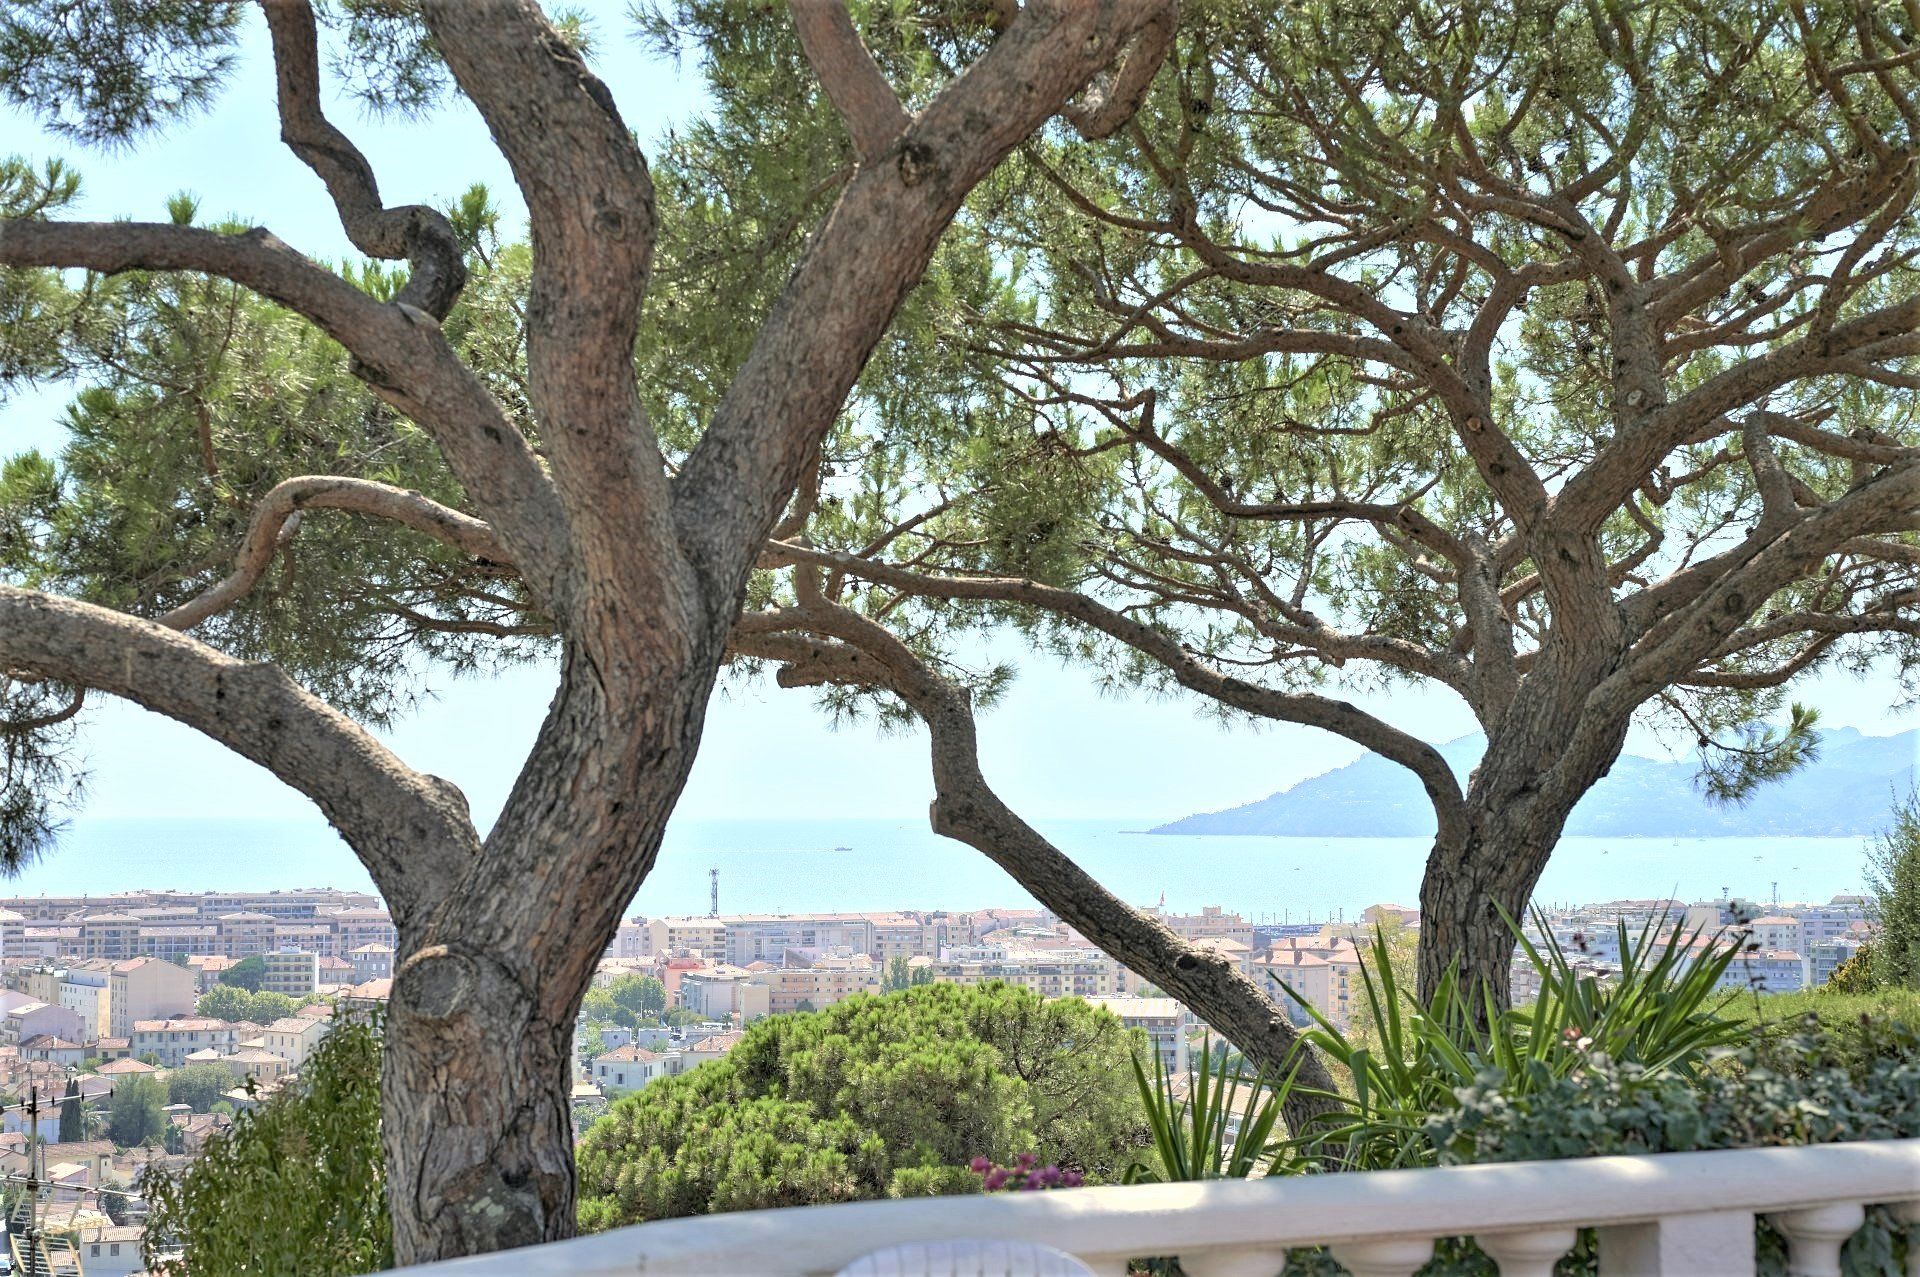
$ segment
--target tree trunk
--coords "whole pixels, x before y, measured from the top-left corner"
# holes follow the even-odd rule
[[[1123,966],[1153,981],[1240,1050],[1251,1066],[1276,1080],[1293,1076],[1295,1085],[1283,1099],[1283,1115],[1290,1133],[1304,1135],[1340,1110],[1333,1080],[1320,1056],[1302,1040],[1276,997],[1268,995],[1230,959],[1184,941],[1161,923],[1123,903],[1037,832],[985,793],[977,790],[962,795],[943,792],[932,808],[933,830],[979,849],[1038,900]]]
[[[565,1239],[575,1232],[575,1179],[570,1108],[572,1027],[599,958],[655,859],[667,820],[694,757],[713,677],[656,678],[639,684],[625,675],[651,667],[634,651],[593,653],[570,643],[556,698],[526,767],[483,850],[445,899],[402,934],[387,1023],[383,1115],[396,1260],[403,1265]],[[677,667],[716,670],[719,662],[695,659]]]
[[[1437,838],[1427,863],[1420,894],[1421,919],[1417,965],[1417,991],[1422,1002],[1431,1000],[1446,974],[1453,972],[1472,1008],[1483,1008],[1481,989],[1491,990],[1498,1007],[1511,1003],[1510,966],[1517,939],[1508,920],[1522,924],[1535,887],[1576,803],[1610,768],[1623,746],[1628,723],[1597,725],[1580,721],[1581,696],[1563,694],[1552,705],[1519,707],[1538,714],[1494,736],[1468,788],[1466,820],[1457,835]]]
[[[558,1240],[574,1232],[575,1194],[570,1108],[572,1023],[541,995],[548,992],[477,951],[437,946],[411,952],[396,975],[386,1028],[383,1074],[383,1123],[397,1261],[402,1265]]]
[[[1510,963],[1516,940],[1500,910],[1517,921],[1522,919],[1534,886],[1548,858],[1550,846],[1524,842],[1506,831],[1492,831],[1450,848],[1436,843],[1421,886],[1417,987],[1421,1002],[1430,1002],[1448,972],[1454,975],[1473,1007],[1482,1006],[1480,989],[1490,989],[1498,1006],[1511,1004]]]

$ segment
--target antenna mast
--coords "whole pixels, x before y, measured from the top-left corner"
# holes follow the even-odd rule
[[[717,867],[712,867],[709,872],[710,880],[710,912],[709,916],[717,918],[719,914],[719,879]]]
[[[31,1084],[28,1106],[29,1126],[28,1170],[26,1187],[29,1203],[26,1270],[30,1277],[38,1277],[43,1271],[41,1260],[43,1231],[41,1227],[39,1194],[44,1164],[44,1149],[39,1132],[39,1108],[37,1084]]]

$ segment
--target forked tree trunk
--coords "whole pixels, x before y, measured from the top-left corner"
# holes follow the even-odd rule
[[[505,812],[470,871],[441,904],[403,934],[387,1021],[383,1116],[397,1260],[404,1265],[562,1239],[575,1233],[570,1060],[574,1022],[599,958],[656,857],[664,827],[694,757],[712,677],[658,678],[642,687],[622,675],[643,668],[638,662],[587,658],[571,646],[555,702]],[[717,668],[717,661],[693,660],[681,667]]]
[[[1540,711],[1535,721],[1495,734],[1467,789],[1467,819],[1455,837],[1438,837],[1428,858],[1421,889],[1416,988],[1422,1001],[1430,1000],[1446,975],[1451,971],[1474,1009],[1483,1007],[1482,989],[1490,990],[1500,1007],[1511,1003],[1510,963],[1517,943],[1512,924],[1523,923],[1533,892],[1576,803],[1609,770],[1625,742],[1626,722],[1577,728],[1579,697],[1564,694],[1557,705],[1520,707]]]

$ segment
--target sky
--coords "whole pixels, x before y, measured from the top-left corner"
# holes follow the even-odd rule
[[[1222,727],[1189,698],[1101,694],[1087,675],[1005,641],[983,654],[1015,662],[1020,674],[1005,701],[981,719],[982,753],[989,779],[1028,818],[1163,820],[1247,802],[1352,760],[1360,749],[1339,738],[1298,726]],[[68,159],[83,175],[82,201],[70,217],[161,219],[167,197],[182,190],[198,196],[202,220],[232,216],[266,226],[311,257],[342,258],[350,248],[317,179],[280,143],[264,35],[253,15],[236,71],[212,109],[128,150],[93,152],[42,132],[30,118],[0,106],[0,152]],[[919,734],[881,735],[864,723],[833,730],[808,694],[762,684],[722,689],[709,713],[704,742],[676,819],[923,817],[931,794],[924,740]],[[91,709],[86,725],[91,817],[302,819],[312,814],[305,800],[258,768],[190,730],[122,702]],[[385,735],[403,760],[460,784],[483,824],[497,812],[552,693],[553,670],[535,666],[487,680],[442,681],[434,698]],[[329,112],[368,156],[388,204],[447,202],[477,180],[488,186],[510,223],[525,219],[507,168],[472,108],[453,103],[425,120],[368,119],[355,103],[334,99]],[[661,59],[629,37],[618,3],[586,4],[596,40],[595,66],[643,143],[701,109],[691,70]],[[1832,674],[1803,685],[1798,698],[1822,708],[1825,723],[1883,735],[1913,725],[1894,705],[1890,681]],[[1363,707],[1430,740],[1446,741],[1474,729],[1466,709],[1446,692],[1352,697]],[[59,447],[63,389],[53,386],[0,402],[0,451]],[[1641,732],[1629,748],[1661,755],[1661,743]]]

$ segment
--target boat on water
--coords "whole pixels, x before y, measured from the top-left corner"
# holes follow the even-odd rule
[[[838,852],[850,852],[854,849],[849,846],[842,845],[832,848],[833,851]]]

